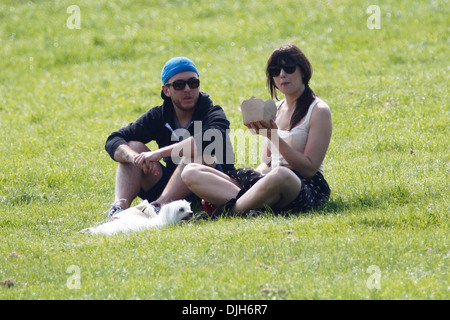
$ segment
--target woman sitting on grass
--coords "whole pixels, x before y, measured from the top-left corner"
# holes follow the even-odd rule
[[[302,51],[294,45],[285,45],[275,50],[268,61],[266,71],[268,87],[272,97],[278,100],[277,89],[286,97],[277,103],[277,116],[268,123],[259,120],[246,126],[255,133],[267,137],[261,163],[256,169],[240,169],[231,171],[226,174],[200,164],[189,164],[184,170],[182,178],[190,190],[209,203],[219,207],[210,216],[219,216],[224,213],[234,215],[269,206],[275,212],[306,212],[328,200],[330,193],[330,189],[322,174],[323,170],[323,161],[330,142],[332,131],[332,120],[329,106],[314,94],[308,84],[312,74],[311,64]]]

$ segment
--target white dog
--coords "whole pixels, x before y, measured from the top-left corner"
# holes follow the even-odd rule
[[[191,210],[190,203],[184,200],[178,200],[162,206],[162,207],[158,215],[146,199],[139,204],[122,211],[113,216],[111,220],[107,222],[94,227],[87,228],[78,232],[81,233],[85,233],[111,235],[122,232],[124,233],[162,227],[179,223],[183,221],[189,220],[193,217],[193,213]]]

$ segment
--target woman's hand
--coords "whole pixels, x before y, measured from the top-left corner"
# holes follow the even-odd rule
[[[265,137],[272,141],[279,138],[278,137],[278,128],[274,120],[272,118],[269,123],[263,120],[252,122],[250,122],[247,126],[250,130],[252,133],[264,136]]]

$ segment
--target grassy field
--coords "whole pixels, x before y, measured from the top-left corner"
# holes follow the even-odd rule
[[[449,60],[449,1],[245,1],[241,0],[207,1],[24,1],[0,0],[0,299],[449,299],[449,103],[448,88]],[[311,86],[332,108],[334,130],[325,165],[325,175],[333,190],[329,204],[319,211],[286,218],[267,215],[248,219],[234,218],[186,224],[155,231],[109,237],[76,234],[79,230],[104,220],[105,205],[113,200],[115,164],[103,149],[108,134],[134,120],[149,108],[161,104],[159,72],[167,59],[181,55],[190,57],[199,68],[203,90],[225,109],[234,130],[244,130],[238,108],[242,100],[253,96],[270,98],[265,85],[264,66],[272,50],[285,43],[294,43],[304,50],[314,66]],[[69,28],[74,21],[66,9],[75,4],[80,8],[80,28]],[[366,10],[371,5],[379,6],[379,29],[367,26],[373,13]],[[256,166],[243,160],[237,166]]]

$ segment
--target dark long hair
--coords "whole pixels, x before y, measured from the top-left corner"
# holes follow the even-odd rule
[[[300,68],[303,82],[305,85],[305,89],[296,102],[296,107],[290,121],[290,131],[307,113],[309,107],[316,97],[315,93],[310,89],[309,84],[313,71],[312,66],[305,54],[296,46],[292,44],[287,44],[275,50],[270,57],[267,63],[266,70],[267,82],[267,86],[270,91],[272,99],[275,97],[278,101],[277,90],[273,77],[270,76],[268,69],[271,66],[281,65],[287,63],[296,63]]]

